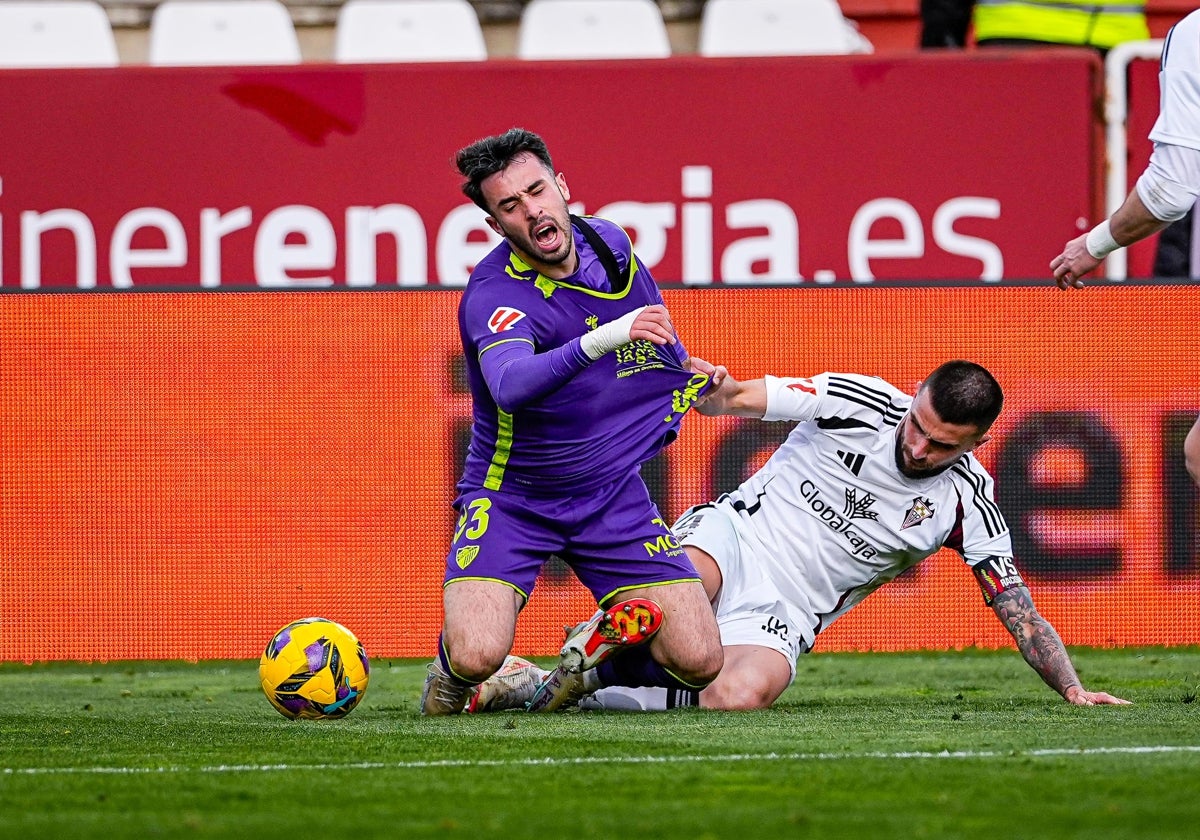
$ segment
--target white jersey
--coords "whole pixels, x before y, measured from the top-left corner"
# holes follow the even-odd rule
[[[1010,532],[995,502],[992,479],[970,452],[933,477],[908,478],[897,467],[898,427],[913,399],[881,379],[859,375],[827,373],[807,379],[766,377],[767,409],[764,420],[801,421],[760,470],[734,491],[695,512],[716,508],[732,520],[742,554],[748,554],[785,603],[809,649],[818,632],[882,585],[944,546],[957,550],[972,567],[991,559],[995,569],[1012,569]]]
[[[1165,40],[1160,69],[1160,113],[1149,136],[1152,141],[1200,150],[1200,11],[1194,11],[1173,26]]]

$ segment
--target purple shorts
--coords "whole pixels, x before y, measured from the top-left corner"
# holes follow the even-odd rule
[[[640,475],[636,472],[587,494],[547,498],[482,489],[465,493],[456,500],[455,508],[460,514],[447,560],[445,582],[469,579],[498,581],[510,585],[527,600],[543,565],[554,555],[563,560],[602,606],[627,589],[699,579],[696,570],[656,508]]]

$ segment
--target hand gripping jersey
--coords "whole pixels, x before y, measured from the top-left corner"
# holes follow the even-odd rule
[[[858,375],[825,373],[806,380],[767,377],[768,407],[764,419],[801,421],[759,471],[716,504],[737,511],[736,532],[788,602],[799,607],[809,623],[800,629],[809,647],[821,629],[906,569],[945,546],[956,549],[974,569],[988,594],[983,574],[993,574],[998,592],[1021,581],[1012,563],[1009,531],[993,499],[992,479],[970,452],[936,476],[917,479],[905,477],[896,465],[897,429],[913,399],[881,379]]]
[[[682,365],[687,356],[682,344],[659,345],[643,340],[632,342],[589,364],[577,344],[584,333],[642,306],[663,303],[651,273],[637,263],[629,238],[620,227],[596,217],[576,222],[591,225],[616,258],[616,267],[629,282],[613,290],[603,259],[580,230],[573,229],[580,268],[562,281],[545,277],[524,262],[505,240],[476,265],[459,306],[459,321],[473,406],[473,430],[459,492],[482,488],[545,496],[583,492],[623,477],[652,457],[675,438],[683,415],[707,385],[707,376],[687,372]],[[553,386],[508,411],[496,401],[505,377],[520,376],[488,362],[515,349],[532,356],[567,349],[558,368],[540,367],[538,376]]]

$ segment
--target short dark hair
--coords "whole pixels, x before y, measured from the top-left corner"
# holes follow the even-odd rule
[[[972,425],[985,432],[1000,414],[1003,401],[1002,389],[993,375],[980,365],[966,360],[952,360],[941,365],[929,375],[920,387],[929,394],[931,406],[943,422],[958,425]]]
[[[515,127],[499,135],[482,138],[456,152],[455,161],[458,170],[466,179],[461,188],[464,194],[486,212],[491,213],[484,197],[481,185],[486,178],[504,169],[517,157],[523,154],[531,154],[538,158],[552,174],[555,170],[545,141],[535,133],[519,127]]]

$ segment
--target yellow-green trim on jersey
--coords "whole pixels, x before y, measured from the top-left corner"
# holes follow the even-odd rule
[[[508,581],[499,578],[482,576],[477,576],[473,577],[456,577],[443,582],[443,589],[454,583],[462,581],[471,581],[497,583],[508,587],[515,591],[522,599],[526,603],[529,598],[529,594],[519,587]]]
[[[484,482],[484,488],[498,491],[503,483],[504,473],[513,444],[513,415],[497,408],[497,434],[496,443]],[[508,342],[523,342],[532,346],[534,342],[524,337],[501,338],[481,348],[479,352],[480,357],[489,350]]]
[[[496,444],[484,483],[485,488],[491,490],[499,490],[503,482],[504,472],[511,453],[513,441],[513,415],[497,408],[498,426],[497,431]]]
[[[618,292],[606,292],[584,286],[567,283],[545,276],[526,263],[514,250],[509,257],[509,263],[505,268],[505,272],[515,279],[532,282],[548,299],[559,288],[572,290],[595,297],[611,300],[618,300],[627,296],[633,286],[632,281]],[[639,266],[636,256],[631,252],[631,277],[636,276]]]
[[[634,584],[629,586],[621,587],[610,592],[598,600],[598,606],[605,608],[620,596],[634,590],[687,582],[700,582],[700,577],[689,577],[676,580],[663,581],[655,583],[639,584]]]
[[[533,341],[525,337],[515,337],[511,338],[500,338],[482,347],[479,351],[480,358],[487,351],[505,343],[514,342],[522,342],[534,346]]]

